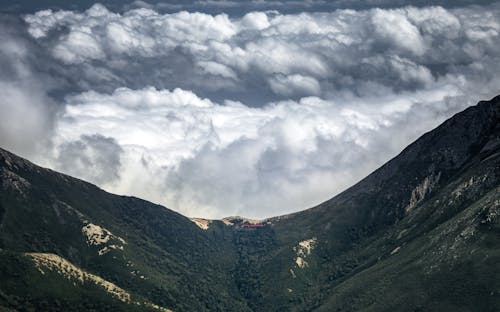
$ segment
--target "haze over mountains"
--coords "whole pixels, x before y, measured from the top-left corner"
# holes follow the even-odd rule
[[[500,301],[500,98],[484,101],[454,116],[404,149],[399,155],[341,194],[311,209],[288,215],[251,222],[236,218],[221,220],[192,220],[166,208],[137,198],[110,194],[89,183],[40,167],[4,150],[0,151],[0,303],[2,309],[67,311],[90,310],[256,311],[497,311]]]

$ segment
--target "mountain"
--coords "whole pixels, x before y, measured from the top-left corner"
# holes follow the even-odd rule
[[[233,273],[236,269],[238,256],[233,244],[232,231],[221,222],[211,227],[210,231],[204,231],[186,217],[157,205],[136,198],[112,195],[88,183],[34,165],[5,151],[0,151],[0,172],[1,182],[0,205],[0,305],[21,310],[45,310],[49,307],[63,311],[95,309],[100,310],[150,310],[154,305],[179,311],[188,310],[248,310],[234,282]],[[108,288],[117,288],[122,295],[118,296]]]
[[[232,217],[221,220],[189,219],[166,208],[135,198],[110,194],[88,183],[35,165],[4,150],[0,151],[0,310],[50,311],[150,311],[412,311],[498,311],[500,299],[500,96],[460,112],[434,130],[424,135],[383,166],[349,189],[316,207],[293,214],[261,220]]]

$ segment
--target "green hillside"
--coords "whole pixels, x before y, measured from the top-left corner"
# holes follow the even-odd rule
[[[298,213],[257,221],[235,217],[222,220],[191,220],[166,208],[140,199],[110,194],[88,183],[35,165],[4,150],[0,150],[0,310],[39,311],[141,311],[145,310],[206,311],[498,311],[500,299],[500,97],[469,108],[453,117],[409,146],[396,157],[348,190],[318,206]]]

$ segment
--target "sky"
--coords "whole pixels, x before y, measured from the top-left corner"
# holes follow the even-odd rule
[[[332,197],[355,183],[396,155],[407,145],[457,112],[500,93],[500,1],[435,1],[431,7],[428,1],[392,0],[285,1],[273,0],[234,1],[102,1],[24,1],[0,1],[0,146],[44,166],[89,181],[113,193],[137,196],[165,206],[190,217],[219,218],[235,215],[257,218],[269,217],[306,209]]]

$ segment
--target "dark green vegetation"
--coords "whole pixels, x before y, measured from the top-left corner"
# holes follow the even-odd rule
[[[290,215],[268,219],[259,227],[242,227],[249,221],[234,219],[211,222],[206,230],[179,214],[136,198],[111,195],[90,184],[34,165],[0,149],[0,309],[25,311],[116,310],[154,310],[163,307],[178,311],[310,311],[498,311],[500,297],[500,96],[488,102],[482,102],[453,117],[409,146],[399,155],[350,189],[317,207]]]

